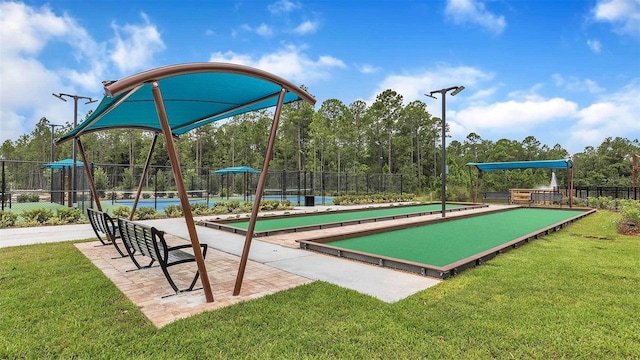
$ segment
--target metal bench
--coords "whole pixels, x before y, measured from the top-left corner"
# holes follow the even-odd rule
[[[563,199],[563,194],[559,192],[551,192],[547,191],[543,192],[537,192],[533,191],[531,195],[531,201],[537,203],[545,203],[560,204]]]
[[[123,241],[131,259],[138,269],[150,268],[157,261],[166,278],[176,294],[181,292],[192,291],[199,277],[199,272],[197,269],[194,277],[188,288],[180,289],[176,284],[169,273],[168,268],[172,266],[191,262],[195,262],[195,256],[191,253],[183,251],[182,249],[192,249],[192,244],[188,244],[173,246],[169,246],[166,241],[164,236],[164,232],[149,226],[124,219],[119,218],[118,223]],[[201,244],[203,258],[206,257],[207,248],[207,244]],[[141,265],[138,260],[141,258],[147,258],[150,262],[146,265]]]
[[[503,200],[509,203],[511,199],[510,192],[498,192],[490,191],[488,192],[484,192],[483,195],[483,203],[487,200]]]
[[[87,208],[87,215],[91,225],[99,241],[104,245],[108,245],[113,244],[116,249],[121,256],[122,257],[126,257],[128,253],[122,252],[116,240],[121,238],[118,226],[116,225],[114,221],[107,213],[89,208]]]

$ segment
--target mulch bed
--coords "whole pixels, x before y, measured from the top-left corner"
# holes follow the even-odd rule
[[[633,226],[629,225],[632,223],[622,222],[618,227],[618,231],[620,234],[627,235],[633,235],[640,236],[640,224],[636,224]]]

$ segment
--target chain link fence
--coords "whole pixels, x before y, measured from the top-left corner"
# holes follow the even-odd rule
[[[1,209],[18,213],[36,207],[54,208],[65,207],[79,208],[84,212],[94,201],[84,166],[77,166],[74,177],[72,165],[53,170],[44,162],[1,160],[0,197]],[[409,185],[405,176],[398,174],[356,174],[328,172],[270,170],[267,175],[263,199],[289,200],[295,205],[331,204],[333,197],[343,195],[361,195],[379,193],[416,193],[417,189]],[[151,166],[145,175],[143,166],[133,166],[118,164],[93,163],[89,165],[100,201],[114,205],[131,205],[141,182],[142,186],[141,206],[161,207],[159,203],[179,203],[171,167]],[[254,199],[260,173],[215,174],[215,169],[184,167],[182,173],[189,197],[208,203],[227,200],[250,201]]]

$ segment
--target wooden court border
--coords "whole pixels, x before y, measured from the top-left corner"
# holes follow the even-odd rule
[[[304,240],[295,240],[300,244],[300,248],[335,256],[375,264],[381,266],[420,274],[426,276],[447,279],[465,270],[482,264],[498,255],[521,246],[550,233],[560,230],[569,224],[596,212],[596,209],[565,209],[549,207],[534,207],[538,209],[543,209],[559,211],[585,210],[585,212],[570,218],[517,238],[479,253],[441,267],[407,260],[333,246],[325,243],[336,241],[377,234],[414,227],[484,215],[527,207],[517,207],[501,209],[495,211],[478,214],[467,214],[451,218],[444,218],[428,220],[415,223],[395,225],[387,227],[328,236],[321,236]]]
[[[441,213],[440,209],[435,210],[425,211],[411,213],[358,219],[326,223],[295,227],[283,228],[254,232],[254,237],[258,237],[271,236],[281,234],[318,230],[346,226],[409,218],[414,217],[430,215]],[[341,210],[322,212],[289,214],[281,215],[268,215],[260,217],[258,221],[262,219],[266,220],[277,219],[303,217],[321,215],[371,211],[385,209],[385,207],[372,207],[370,208],[365,208]],[[242,235],[246,235],[247,231],[233,226],[233,224],[241,222],[247,222],[246,218],[232,218],[234,219],[211,220],[200,221],[199,224],[207,227],[231,232]],[[490,205],[484,204],[455,203],[451,202],[447,204],[458,205],[468,205],[460,208],[446,209],[447,213],[488,207]],[[439,204],[439,203],[431,203],[391,206],[387,208],[411,207],[415,207]]]

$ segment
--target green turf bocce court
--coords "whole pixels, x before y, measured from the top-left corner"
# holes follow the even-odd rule
[[[407,224],[384,229],[365,231],[299,241],[302,248],[408,271],[417,272],[423,275],[447,278],[467,268],[479,265],[501,253],[549,233],[561,229],[567,224],[593,213],[595,211],[540,208],[515,208],[483,214],[430,221],[418,224]]]
[[[386,207],[322,212],[322,213],[291,214],[280,216],[268,216],[259,218],[255,225],[254,236],[268,236],[281,233],[307,231],[342,226],[398,219],[440,213],[441,209],[441,203],[413,205],[406,205]],[[245,235],[249,225],[249,219],[230,219],[228,220],[211,220],[203,221],[202,225],[212,228],[223,230]],[[477,208],[486,207],[488,205],[475,205],[450,203],[446,205],[446,212],[460,211]]]

